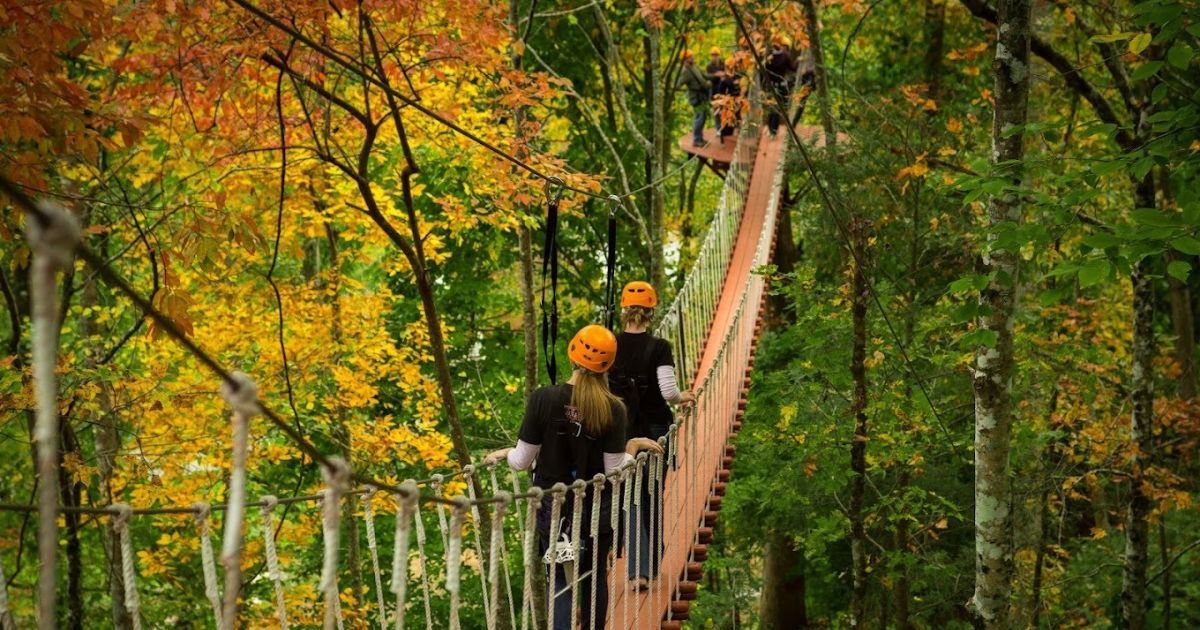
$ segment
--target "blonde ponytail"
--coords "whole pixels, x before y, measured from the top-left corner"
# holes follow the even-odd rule
[[[580,414],[582,423],[587,433],[593,436],[603,435],[611,429],[614,421],[613,412],[614,403],[624,408],[622,400],[609,391],[607,374],[592,372],[586,369],[576,368],[577,379],[572,390],[571,404]]]

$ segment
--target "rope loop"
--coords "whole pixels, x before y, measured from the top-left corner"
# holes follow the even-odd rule
[[[62,205],[49,200],[39,200],[37,205],[44,219],[40,220],[36,215],[26,222],[25,232],[31,251],[39,258],[46,261],[55,270],[65,269],[72,264],[74,251],[80,241],[81,229],[78,219]]]
[[[115,511],[112,521],[114,531],[118,534],[120,543],[125,594],[125,607],[131,618],[133,630],[141,630],[140,602],[136,585],[136,575],[135,558],[128,526],[133,513],[132,508],[126,503],[116,503],[111,506]]]
[[[194,513],[194,520],[199,530],[202,565],[205,590],[205,596],[209,601],[217,628],[223,627],[222,599],[217,582],[215,561],[210,538],[209,518],[212,512],[210,504],[206,502],[198,502],[193,504]]]
[[[282,630],[287,630],[288,624],[285,603],[285,595],[282,581],[283,577],[278,558],[275,541],[275,533],[271,514],[278,504],[278,499],[272,495],[266,495],[260,498],[261,504],[262,532],[264,540],[264,548],[267,565],[267,574],[273,583],[275,595],[276,614]]]
[[[340,532],[341,508],[340,504],[343,495],[350,490],[351,469],[343,458],[336,456],[331,456],[322,471],[326,486],[322,493],[322,499],[324,534],[324,556],[319,588],[324,593],[325,605],[324,627],[328,630],[336,626],[340,629],[343,623],[340,606],[340,596],[337,584],[337,572]]]
[[[248,375],[238,370],[230,374],[228,378],[222,381],[219,391],[221,396],[236,413],[248,419],[261,413],[261,407],[258,400],[258,389],[255,381]]]

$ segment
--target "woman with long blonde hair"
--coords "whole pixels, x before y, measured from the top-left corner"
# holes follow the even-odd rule
[[[623,402],[609,391],[607,375],[617,356],[617,341],[612,332],[601,326],[589,325],[578,331],[567,348],[574,370],[566,383],[538,388],[529,398],[516,447],[496,450],[487,456],[486,461],[505,459],[513,470],[524,470],[535,464],[532,484],[547,490],[558,483],[570,484],[577,479],[590,480],[595,474],[615,471],[640,450],[663,451],[655,441],[644,438],[626,439],[626,414]],[[602,560],[597,563],[597,574],[581,578],[578,591],[589,594],[594,580],[596,587],[596,602],[594,610],[589,597],[582,597],[582,628],[604,628],[607,605],[607,563]],[[562,564],[553,564],[548,581],[549,593],[554,594],[554,630],[570,630],[572,601],[567,572]],[[600,531],[597,548],[592,549],[590,532],[580,532],[581,547],[575,561],[582,567],[590,567],[594,553],[603,560],[612,547],[613,533],[610,526],[611,501],[606,497],[601,500]],[[563,504],[560,519],[560,531],[568,533],[574,508],[583,510],[581,523],[590,523],[593,487],[590,483],[581,505],[575,506],[571,493]],[[538,527],[543,554],[554,542],[549,540],[552,497],[545,495],[538,512]],[[604,492],[612,492],[607,483]]]

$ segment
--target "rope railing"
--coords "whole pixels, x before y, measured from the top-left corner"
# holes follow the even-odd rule
[[[222,629],[237,626],[248,587],[260,589],[280,628],[299,623],[288,611],[287,589],[301,578],[289,575],[275,537],[286,523],[275,520],[278,505],[318,505],[324,551],[319,576],[302,578],[320,593],[324,628],[342,628],[349,617],[383,627],[404,628],[409,595],[418,597],[426,628],[433,629],[435,610],[446,610],[448,627],[535,627],[554,619],[556,594],[586,603],[582,617],[574,605],[564,610],[572,625],[596,628],[596,610],[604,609],[611,627],[642,627],[672,616],[671,600],[679,598],[686,567],[697,559],[691,542],[703,518],[709,490],[718,478],[723,449],[736,408],[764,282],[757,276],[731,284],[728,277],[743,231],[758,230],[752,268],[767,262],[774,223],[775,201],[772,197],[762,221],[745,225],[748,186],[759,154],[758,91],[756,86],[716,210],[692,268],[655,333],[681,346],[675,360],[682,384],[695,392],[696,400],[660,440],[664,454],[643,453],[616,471],[568,486],[523,489],[522,477],[512,471],[503,482],[494,462],[393,485],[354,472],[341,459],[320,454],[304,436],[274,415],[261,401],[250,377],[226,370],[208,356],[72,234],[66,210],[34,206],[12,183],[0,178],[0,188],[30,215],[30,224],[66,236],[56,239],[53,266],[34,248],[34,269],[41,269],[41,302],[34,305],[35,363],[39,410],[56,408],[57,340],[45,338],[44,331],[53,328],[55,273],[75,253],[129,298],[220,378],[222,395],[233,412],[228,503],[133,508],[123,504],[68,508],[43,500],[35,506],[0,504],[0,511],[38,511],[48,532],[38,534],[42,557],[38,620],[42,628],[54,627],[58,514],[87,514],[110,517],[118,536],[117,562],[124,577],[124,606],[138,626],[148,610],[139,592],[138,565],[131,528],[146,516],[193,516],[176,524],[196,535],[204,588],[193,603]],[[251,416],[265,415],[322,468],[326,486],[320,493],[250,501],[246,474]],[[338,575],[345,569],[340,532],[346,518],[363,519],[371,578],[359,593],[340,590]],[[552,519],[549,554],[538,553],[537,508],[548,495],[555,513],[571,504],[570,532],[561,545],[558,518]],[[659,569],[650,592],[637,597],[620,587],[625,563],[646,561]],[[562,580],[551,580],[545,611],[535,610],[537,575],[561,561],[572,563]],[[648,510],[652,524],[646,544],[631,544],[634,510]],[[226,576],[220,585],[211,540],[211,521],[218,513],[224,517],[219,559]],[[586,553],[599,548],[604,526],[611,527],[614,548],[624,548],[621,561]],[[260,587],[243,582],[241,571],[246,561],[262,562],[266,572]],[[462,477],[468,497],[444,497],[447,482]],[[261,557],[244,558],[247,536],[262,536]],[[11,606],[7,590],[0,588],[0,622],[7,628]],[[591,518],[583,520],[581,506],[588,486],[593,487]],[[609,488],[610,521],[600,519],[601,491]],[[357,514],[345,514],[344,498],[362,496]],[[381,553],[392,545],[391,572],[385,578]],[[481,506],[489,505],[490,528],[483,528]],[[604,601],[596,584],[606,579],[610,596]],[[246,519],[246,510],[258,507],[262,518]],[[484,485],[485,494],[476,496],[474,480]],[[426,527],[437,527],[438,535],[429,540]],[[394,519],[393,527],[379,527],[379,520]],[[780,169],[772,164],[775,189]],[[728,314],[730,296],[740,296]]]

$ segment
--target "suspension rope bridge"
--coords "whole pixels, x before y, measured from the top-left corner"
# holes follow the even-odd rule
[[[307,611],[288,611],[287,588],[312,581],[312,567],[289,567],[276,548],[276,507],[287,504],[319,506],[323,554],[316,586],[324,601],[319,623],[340,630],[349,619],[365,625],[403,628],[408,617],[411,626],[462,628],[464,607],[481,605],[487,629],[553,626],[554,610],[538,592],[546,568],[537,550],[536,513],[544,495],[552,497],[551,542],[560,538],[559,516],[568,495],[581,502],[589,485],[612,493],[592,492],[591,523],[580,522],[584,510],[572,510],[569,545],[572,551],[601,534],[599,501],[611,500],[611,526],[625,552],[618,558],[593,557],[591,568],[571,561],[571,596],[596,598],[596,587],[579,592],[600,561],[609,564],[608,626],[624,628],[680,628],[694,599],[736,448],[730,443],[739,430],[765,295],[764,279],[752,271],[770,261],[787,138],[770,139],[758,128],[762,110],[758,86],[751,86],[748,110],[730,160],[721,196],[692,269],[654,332],[677,346],[676,369],[682,385],[695,393],[695,402],[660,440],[664,454],[643,452],[621,470],[543,491],[516,473],[487,463],[425,480],[391,484],[354,472],[341,458],[323,455],[303,434],[262,405],[252,378],[223,368],[81,242],[77,224],[66,209],[27,198],[19,188],[0,177],[0,188],[29,216],[27,234],[32,255],[31,286],[38,475],[42,479],[37,506],[0,505],[0,510],[39,512],[39,559],[38,618],[41,628],[55,628],[59,514],[84,513],[112,520],[124,582],[124,603],[134,628],[167,624],[167,619],[144,619],[144,599],[138,589],[138,557],[130,528],[152,526],[155,518],[191,516],[199,546],[203,588],[195,600],[206,601],[216,628],[234,628],[246,607],[242,570],[248,537],[260,539],[269,599],[278,628],[311,625]],[[57,300],[56,273],[79,257],[221,378],[221,395],[232,410],[228,504],[136,508],[124,504],[68,509],[57,505]],[[264,415],[322,468],[325,486],[318,494],[283,498],[246,496],[251,417]],[[353,610],[344,610],[339,578],[346,568],[340,557],[345,498],[358,496],[366,537],[371,579]],[[626,562],[638,563],[639,545],[629,543],[633,511],[643,500],[643,487],[649,492],[653,524],[649,549],[662,549],[659,573],[644,592],[625,586]],[[0,624],[14,628],[4,576],[0,573]],[[445,497],[447,485],[460,478],[468,496]],[[218,552],[211,547],[217,513],[223,515]],[[379,519],[390,520],[391,564],[385,563],[389,528],[379,528]],[[571,623],[575,628],[579,613],[573,606]]]

